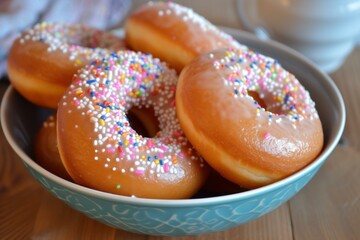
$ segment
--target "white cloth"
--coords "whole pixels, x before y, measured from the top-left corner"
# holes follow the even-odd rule
[[[0,77],[6,73],[6,57],[11,44],[21,31],[28,27],[33,25],[38,22],[44,21],[78,23],[83,23],[101,29],[110,29],[120,25],[121,22],[131,7],[131,0],[45,0],[0,0]]]

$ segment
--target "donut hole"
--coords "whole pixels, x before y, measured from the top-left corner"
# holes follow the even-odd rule
[[[255,91],[248,91],[248,95],[249,95],[263,108],[267,110],[268,110],[267,108],[267,104],[265,102],[262,98],[260,98],[259,94]]]
[[[105,33],[99,30],[90,28],[88,29],[84,29],[80,34],[78,29],[73,29],[69,28],[68,31],[67,36],[69,36],[66,41],[67,41],[69,45],[72,45],[76,47],[90,48],[91,49],[100,48],[121,49],[122,45],[121,41],[111,34],[109,33]]]
[[[159,123],[156,117],[155,116],[154,109],[152,108],[146,108],[132,107],[127,113],[127,117],[129,121],[131,127],[140,135],[147,138],[151,138],[155,137],[157,133],[160,129],[159,128]]]

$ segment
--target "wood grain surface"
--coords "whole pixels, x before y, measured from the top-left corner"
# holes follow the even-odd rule
[[[0,239],[119,239],[150,240],[206,240],[249,239],[253,240],[278,239],[308,240],[315,239],[360,239],[360,141],[359,137],[360,109],[360,47],[354,50],[340,69],[331,75],[343,95],[347,110],[347,119],[345,131],[341,141],[315,177],[300,193],[277,209],[256,220],[229,230],[205,235],[172,238],[141,235],[114,229],[89,218],[75,211],[43,189],[30,175],[22,164],[5,139],[2,131],[0,131]],[[237,19],[233,1],[209,1],[205,8],[196,1],[185,0],[184,4],[190,6],[217,24],[232,27],[242,27]],[[0,96],[2,96],[9,83],[3,79],[0,83]],[[222,14],[218,12],[219,6],[230,14]],[[144,1],[134,1],[135,6]]]

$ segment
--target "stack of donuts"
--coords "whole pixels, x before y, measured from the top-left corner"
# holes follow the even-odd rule
[[[56,23],[40,23],[24,32],[13,44],[8,59],[8,74],[13,87],[27,100],[41,107],[54,109],[54,114],[45,121],[34,142],[36,161],[46,169],[62,178],[93,189],[116,194],[141,198],[172,199],[192,198],[201,188],[210,191],[253,189],[278,181],[298,171],[313,161],[321,152],[323,144],[323,130],[315,105],[308,92],[294,75],[285,70],[276,60],[253,51],[240,43],[189,8],[170,2],[150,2],[133,11],[125,22],[125,38],[85,26]]]

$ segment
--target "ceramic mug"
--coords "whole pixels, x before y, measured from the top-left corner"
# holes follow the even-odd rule
[[[254,32],[259,38],[270,38],[283,43],[302,53],[313,61],[324,71],[330,73],[338,69],[357,43],[357,38],[360,34],[360,0],[238,0],[237,4],[239,17],[245,29]]]

